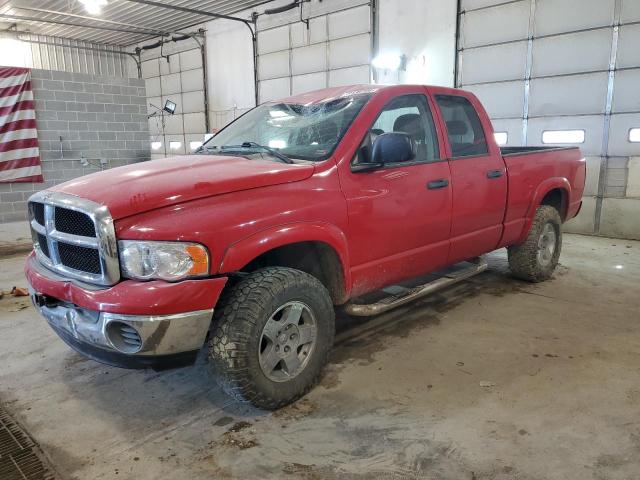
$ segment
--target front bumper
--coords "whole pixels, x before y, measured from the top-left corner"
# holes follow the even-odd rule
[[[58,335],[74,349],[87,356],[103,363],[130,368],[171,366],[194,360],[197,353],[204,343],[218,297],[226,282],[226,278],[206,279],[173,283],[161,282],[141,282],[125,281],[106,289],[89,290],[90,286],[81,286],[68,280],[59,278],[53,272],[49,272],[30,255],[25,268],[25,273],[29,282],[31,298],[36,308]]]

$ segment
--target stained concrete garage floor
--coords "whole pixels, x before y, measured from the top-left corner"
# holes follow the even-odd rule
[[[640,478],[640,242],[566,235],[562,263],[553,279],[540,285],[527,284],[508,277],[504,251],[490,255],[490,271],[432,298],[366,322],[339,316],[340,333],[328,370],[320,385],[301,401],[272,414],[232,401],[213,384],[204,365],[163,372],[122,370],[99,365],[76,354],[57,339],[31,307],[20,309],[21,300],[0,300],[0,401],[41,445],[62,478],[89,479],[357,478],[502,479],[635,479]],[[14,284],[24,285],[21,257],[0,261],[0,283],[5,289]]]

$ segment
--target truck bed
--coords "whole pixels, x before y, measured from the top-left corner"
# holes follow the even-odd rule
[[[509,184],[507,206],[504,223],[505,227],[505,236],[503,240],[507,245],[512,241],[519,241],[523,239],[517,235],[509,238],[513,232],[519,231],[524,224],[524,219],[530,217],[532,213],[531,206],[539,204],[542,199],[540,195],[546,193],[551,187],[564,189],[568,195],[564,200],[565,211],[563,216],[565,220],[572,218],[578,211],[584,187],[586,174],[584,159],[578,147],[508,147],[501,150],[508,174]]]

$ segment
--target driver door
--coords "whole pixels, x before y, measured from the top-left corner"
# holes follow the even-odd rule
[[[401,280],[429,272],[446,265],[448,255],[452,203],[449,165],[441,149],[437,129],[432,114],[433,107],[424,89],[422,93],[395,96],[383,106],[363,142],[364,149],[381,133],[402,132],[409,134],[417,144],[417,156],[408,162],[390,162],[373,171],[357,172],[352,168],[342,174],[340,181],[346,198],[349,218],[348,231],[354,296],[374,290]],[[362,161],[362,148],[352,161],[352,167]]]

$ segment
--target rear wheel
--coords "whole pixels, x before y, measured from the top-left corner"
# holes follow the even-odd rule
[[[508,247],[508,257],[510,269],[513,275],[526,281],[537,282],[549,279],[557,266],[561,250],[562,242],[561,219],[559,213],[554,207],[543,205],[538,208],[532,225],[526,240],[520,245]]]
[[[328,291],[315,277],[294,269],[279,267],[269,267],[252,273],[224,294],[216,309],[211,339],[209,343],[209,357],[218,379],[225,391],[236,398],[249,402],[260,408],[275,409],[290,403],[307,393],[318,380],[333,342],[334,332],[334,310]]]

